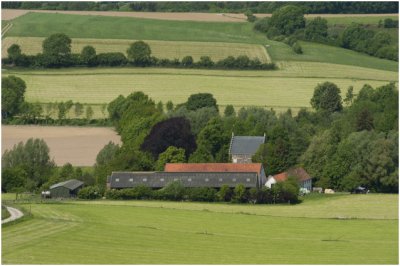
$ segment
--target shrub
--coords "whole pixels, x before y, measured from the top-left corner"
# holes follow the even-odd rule
[[[194,61],[192,56],[185,56],[182,60],[181,62],[182,66],[188,67],[192,66]]]
[[[159,190],[158,195],[161,199],[172,200],[177,201],[182,200],[185,194],[185,189],[183,185],[180,181],[173,181],[163,188]]]
[[[303,52],[301,45],[297,42],[296,41],[292,47],[293,51],[297,54],[302,54]]]
[[[108,199],[112,199],[117,200],[122,198],[121,195],[120,190],[112,189],[111,190],[107,190],[105,194],[105,197]]]
[[[384,21],[383,26],[384,24],[384,28],[398,28],[398,20],[394,20],[390,18],[386,18]]]
[[[253,28],[255,29],[253,30],[259,31],[265,33],[267,33],[269,29],[270,25],[269,24],[269,19],[271,18],[266,17],[261,19],[260,19],[256,21]]]
[[[232,200],[233,192],[231,188],[227,185],[223,185],[220,189],[217,194],[218,200],[221,201],[230,202]]]
[[[209,68],[213,66],[214,64],[214,63],[209,56],[201,56],[200,59],[201,60],[197,62],[197,65],[203,67]]]
[[[247,201],[248,199],[248,192],[243,184],[239,184],[235,187],[234,192],[234,194],[232,198],[232,202],[239,203],[243,203]]]
[[[142,41],[137,41],[133,43],[132,43],[128,49],[127,51],[128,57],[131,61],[132,60],[135,65],[144,66],[149,65],[151,57],[151,51],[150,46],[146,43]]]
[[[97,199],[102,197],[102,194],[100,188],[97,186],[89,186],[82,188],[78,193],[78,198],[83,199]]]
[[[217,198],[217,193],[215,189],[214,188],[206,187],[199,187],[197,188],[191,188],[187,189],[187,193],[188,199],[192,201],[211,202],[215,201]]]
[[[127,64],[127,59],[123,53],[117,52],[115,53],[101,53],[97,55],[97,63],[102,66],[119,66]]]

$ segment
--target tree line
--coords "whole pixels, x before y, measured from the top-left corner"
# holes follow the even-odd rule
[[[158,200],[183,201],[206,202],[221,202],[242,203],[265,204],[287,203],[294,204],[300,202],[298,195],[299,187],[297,180],[291,176],[287,181],[278,183],[271,188],[256,188],[246,189],[243,184],[239,184],[232,188],[225,184],[219,189],[208,187],[201,187],[185,188],[180,181],[174,181],[168,184],[164,187],[160,189],[154,190],[147,186],[141,185],[131,188],[117,190],[113,189],[105,191],[97,186],[91,186],[81,189],[78,194],[78,198],[85,199],[99,199],[104,195],[107,199],[122,200],[130,200],[134,199],[141,200],[149,200],[153,199]]]
[[[164,163],[175,162],[205,163],[210,162],[231,162],[228,153],[232,131],[235,135],[260,136],[266,134],[266,143],[260,146],[253,158],[253,162],[259,162],[263,164],[267,176],[277,174],[295,166],[301,166],[312,175],[314,185],[341,191],[350,191],[358,186],[364,186],[373,192],[398,193],[398,91],[394,82],[374,89],[366,83],[356,95],[352,86],[348,88],[342,98],[342,90],[334,83],[327,82],[316,85],[310,103],[314,110],[301,109],[295,116],[290,110],[277,114],[274,110],[254,107],[244,107],[237,110],[229,104],[221,113],[216,100],[211,93],[192,94],[185,102],[180,104],[156,102],[142,92],[135,92],[126,96],[120,95],[108,104],[107,108],[110,122],[121,137],[122,146],[110,142],[98,153],[92,174],[95,185],[105,189],[106,179],[112,171],[163,171]],[[46,189],[54,167],[49,158],[24,159],[36,156],[34,152],[46,146],[41,142],[32,141],[25,147],[22,143],[4,154],[2,158],[3,171],[7,170],[9,176],[15,176],[23,170],[27,174],[20,174],[29,180],[33,180],[35,189]],[[32,143],[39,146],[33,149]]]
[[[85,66],[89,67],[104,66],[114,67],[117,66],[125,66],[129,65],[133,66],[146,67],[150,66],[161,67],[192,68],[221,69],[241,69],[264,70],[270,70],[278,68],[274,63],[263,63],[257,58],[251,59],[245,55],[241,55],[236,57],[230,56],[215,62],[208,56],[201,56],[199,61],[195,62],[192,56],[186,56],[181,59],[160,59],[151,55],[151,49],[149,45],[142,41],[137,41],[131,44],[127,50],[127,58],[123,52],[96,53],[95,47],[89,45],[84,47],[80,54],[71,53],[71,46],[72,40],[66,35],[61,33],[59,34],[53,34],[45,39],[42,44],[42,53],[35,55],[29,55],[23,54],[19,45],[13,43],[8,49],[8,58],[3,59],[3,64],[24,67],[33,68],[37,67],[42,68],[51,68],[68,67]]]
[[[389,33],[382,31],[376,32],[367,28],[361,24],[353,23],[347,26],[342,32],[332,31],[329,29],[327,20],[323,18],[319,17],[306,21],[302,9],[294,5],[288,5],[276,10],[270,18],[266,17],[255,21],[254,29],[260,32],[265,33],[268,38],[272,40],[281,41],[291,46],[296,53],[303,53],[298,40],[302,40],[322,43],[341,47],[381,58],[398,61],[398,43],[393,39]],[[384,27],[392,27],[398,23],[390,19],[386,19],[383,23]]]
[[[61,2],[57,1],[45,2],[32,2],[2,1],[2,8],[23,9],[63,10],[107,11],[163,12],[200,12],[219,13],[223,12],[236,13],[242,13],[249,11],[256,13],[271,13],[283,6],[289,4],[295,5],[303,10],[304,13],[315,14],[322,14],[326,13],[331,14],[350,14],[397,13],[398,11],[398,2],[384,2],[380,1],[370,2],[284,2],[269,2],[265,1],[261,2],[250,1],[244,2],[220,2],[153,2],[129,2],[125,1],[115,2]]]

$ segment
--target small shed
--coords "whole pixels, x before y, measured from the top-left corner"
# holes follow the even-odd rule
[[[64,181],[53,185],[50,188],[50,192],[51,198],[76,198],[79,191],[83,186],[85,184],[81,181],[75,179],[71,179],[71,180]]]

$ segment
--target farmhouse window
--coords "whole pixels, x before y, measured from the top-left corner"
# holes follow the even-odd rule
[[[247,178],[246,181],[249,182],[250,182],[250,178]]]
[[[133,178],[130,178],[129,181],[132,182],[133,182]]]
[[[174,178],[174,181],[178,181],[178,178]]]
[[[188,178],[188,181],[191,182],[193,180],[190,178]]]
[[[210,180],[207,178],[205,178],[205,181],[208,182]]]
[[[143,182],[147,182],[147,178],[143,178]]]
[[[119,178],[116,178],[115,181],[118,182],[119,182]]]
[[[222,182],[223,181],[222,178],[219,178],[219,181]]]
[[[235,182],[236,182],[236,178],[233,178],[232,181]]]
[[[163,182],[164,182],[164,178],[161,178],[160,181]]]

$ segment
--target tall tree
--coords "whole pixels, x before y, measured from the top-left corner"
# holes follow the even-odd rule
[[[10,116],[14,116],[16,114],[20,111],[21,105],[24,101],[24,94],[26,89],[26,85],[24,81],[20,78],[15,76],[2,77],[2,118],[6,118]]]
[[[127,52],[128,58],[136,64],[139,65],[145,65],[149,63],[151,54],[151,50],[150,46],[146,43],[142,41],[137,41],[133,43],[132,43],[128,49]]]
[[[340,94],[340,90],[334,83],[328,82],[323,83],[316,85],[318,86],[314,89],[314,93],[311,102],[312,107],[317,110],[322,110],[326,111],[330,113],[342,110],[342,100]]]

